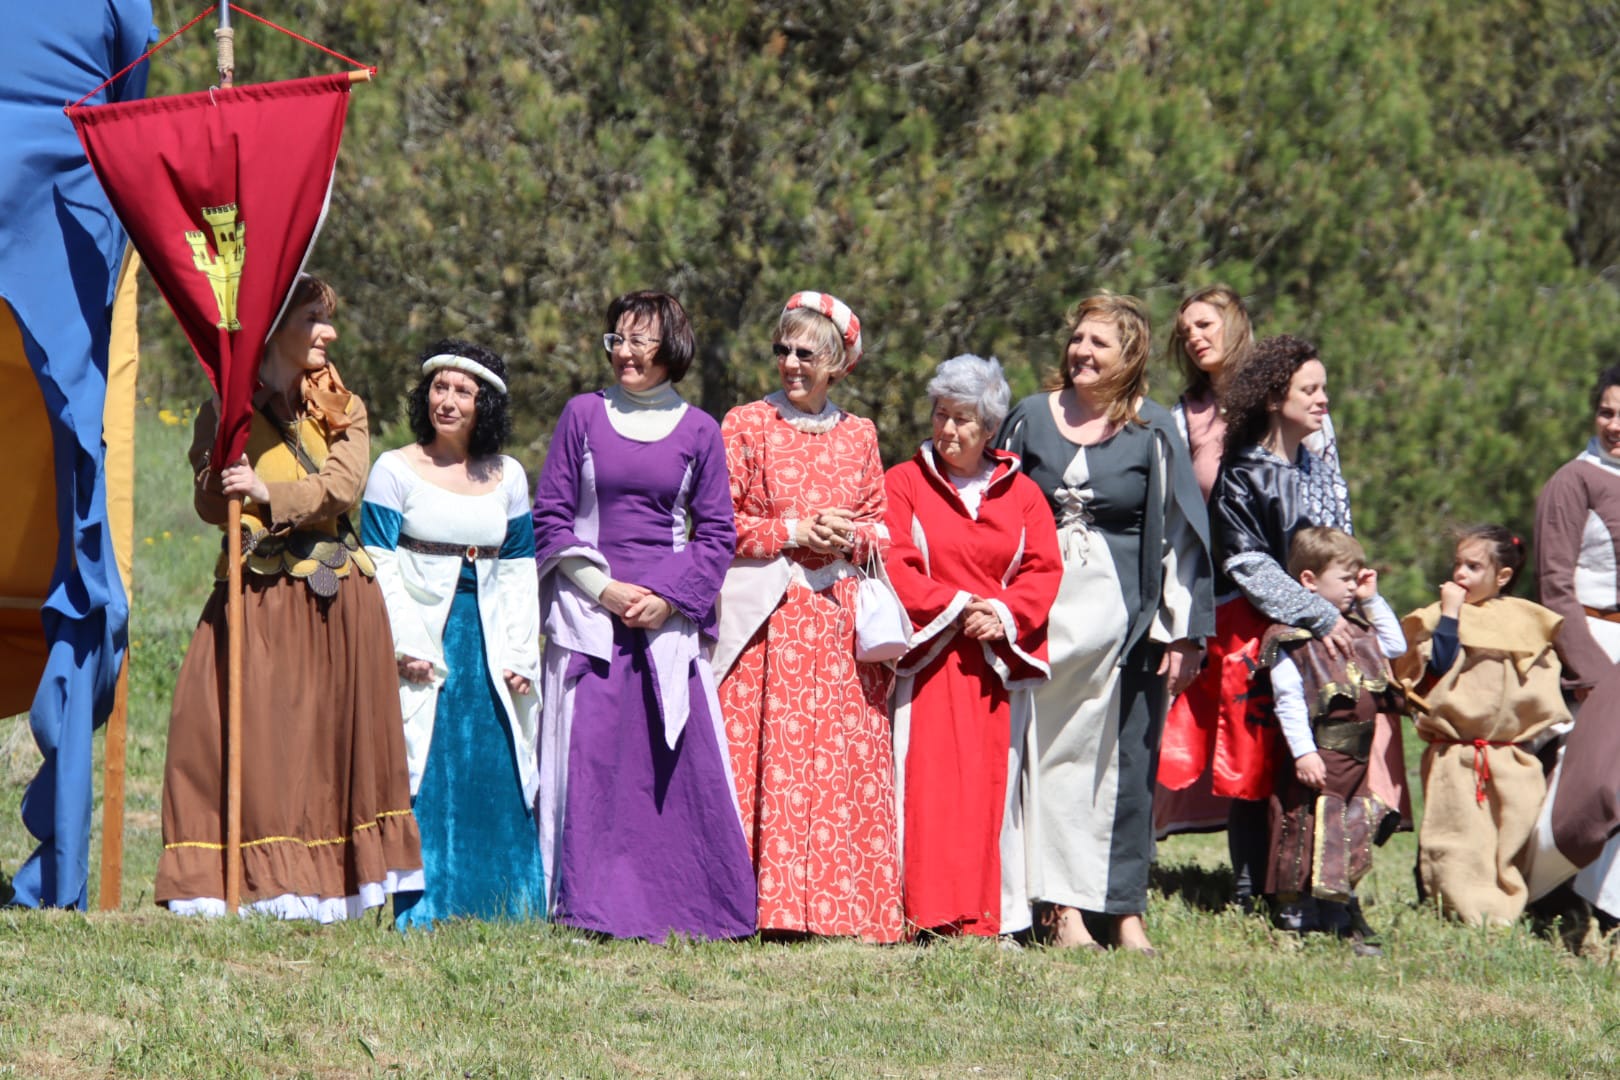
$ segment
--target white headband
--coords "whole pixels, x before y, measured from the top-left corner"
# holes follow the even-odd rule
[[[507,393],[507,387],[504,381],[491,370],[474,360],[455,354],[438,354],[423,362],[422,372],[425,376],[441,369],[457,370],[474,376],[484,381],[502,394]]]

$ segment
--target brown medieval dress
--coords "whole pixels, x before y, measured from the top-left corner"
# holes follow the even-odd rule
[[[422,889],[419,837],[411,809],[394,650],[383,599],[349,516],[363,492],[369,460],[366,409],[329,371],[306,393],[307,415],[289,419],[263,390],[258,396],[246,453],[269,491],[269,505],[246,499],[243,514],[245,586],[243,685],[242,897],[244,910],[328,922],[357,915],[399,889]],[[223,700],[225,695],[227,566],[223,555],[216,569],[217,584],[202,614],[177,679],[169,733],[162,802],[163,846],[154,900],[182,913],[224,914]],[[227,505],[206,459],[218,416],[214,404],[204,404],[198,415],[189,459],[198,478],[194,504],[203,521],[224,523]]]

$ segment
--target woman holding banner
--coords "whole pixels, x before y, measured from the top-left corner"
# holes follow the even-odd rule
[[[195,475],[195,506],[202,520],[222,525],[230,497],[243,496],[242,536],[225,540],[215,585],[178,675],[170,727],[162,802],[163,842],[155,889],[155,901],[183,914],[225,914],[222,719],[225,688],[226,559],[244,560],[246,652],[243,673],[242,869],[244,910],[329,922],[381,905],[392,891],[422,887],[419,839],[411,808],[393,650],[383,598],[352,522],[370,464],[367,413],[361,400],[344,388],[327,357],[337,299],[329,284],[301,275],[265,351],[246,454],[223,468],[208,460],[218,413],[212,402],[199,409],[190,456]]]

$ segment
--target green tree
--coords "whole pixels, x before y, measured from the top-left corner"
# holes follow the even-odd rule
[[[775,385],[768,338],[781,302],[797,288],[823,288],[848,300],[864,321],[868,358],[835,396],[879,422],[886,460],[905,458],[927,432],[922,388],[937,361],[963,350],[1000,355],[1019,394],[1033,391],[1062,348],[1065,310],[1102,287],[1144,296],[1161,328],[1187,290],[1223,280],[1245,293],[1261,333],[1300,332],[1322,346],[1359,525],[1398,605],[1424,602],[1450,559],[1445,524],[1491,518],[1528,532],[1538,485],[1581,444],[1589,379],[1617,344],[1617,299],[1606,270],[1620,244],[1613,124],[1616,5],[1588,0],[1482,6],[1455,0],[1244,0],[1216,5],[1150,0],[1134,5],[836,0],[811,8],[779,2],[445,0],[437,4],[302,0],[276,18],[383,71],[378,83],[356,90],[328,224],[313,262],[343,293],[341,363],[381,418],[395,416],[419,349],[444,333],[477,338],[509,356],[527,464],[537,465],[560,403],[606,377],[596,342],[608,298],[633,287],[669,288],[691,311],[703,353],[684,391],[714,414]],[[249,23],[238,32],[242,82],[328,71],[331,60]],[[161,54],[152,92],[198,89],[212,80],[205,36]],[[155,317],[149,386],[197,386],[178,337]],[[1160,370],[1153,393],[1173,398],[1174,374]]]

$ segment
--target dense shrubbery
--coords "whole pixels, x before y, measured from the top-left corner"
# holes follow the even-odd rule
[[[688,303],[705,352],[687,392],[716,414],[772,384],[767,336],[781,301],[797,287],[827,288],[850,301],[865,322],[868,357],[839,400],[878,419],[889,460],[907,456],[926,428],[921,389],[934,363],[961,350],[999,354],[1024,393],[1056,356],[1064,309],[1099,287],[1143,295],[1163,327],[1184,291],[1221,279],[1246,294],[1261,333],[1299,332],[1321,343],[1362,530],[1398,604],[1424,600],[1450,554],[1444,524],[1488,517],[1528,530],[1538,484],[1585,440],[1585,388],[1620,341],[1620,302],[1606,272],[1620,253],[1620,155],[1613,143],[1619,4],[1562,0],[1536,5],[1265,0],[1217,4],[830,0],[825,3],[559,3],[542,0],[306,0],[281,6],[277,20],[383,68],[380,82],[356,91],[331,214],[314,262],[343,292],[344,375],[388,418],[410,377],[406,359],[446,333],[487,341],[513,361],[523,436],[537,448],[563,399],[602,380],[597,321],[611,294],[637,286],[667,287]],[[238,32],[241,82],[327,70],[321,55],[249,23]],[[148,294],[149,383],[168,393],[197,386],[179,340]],[[153,93],[197,89],[210,81],[207,37],[196,32],[160,55]],[[1161,369],[1155,395],[1173,397],[1172,375]]]

